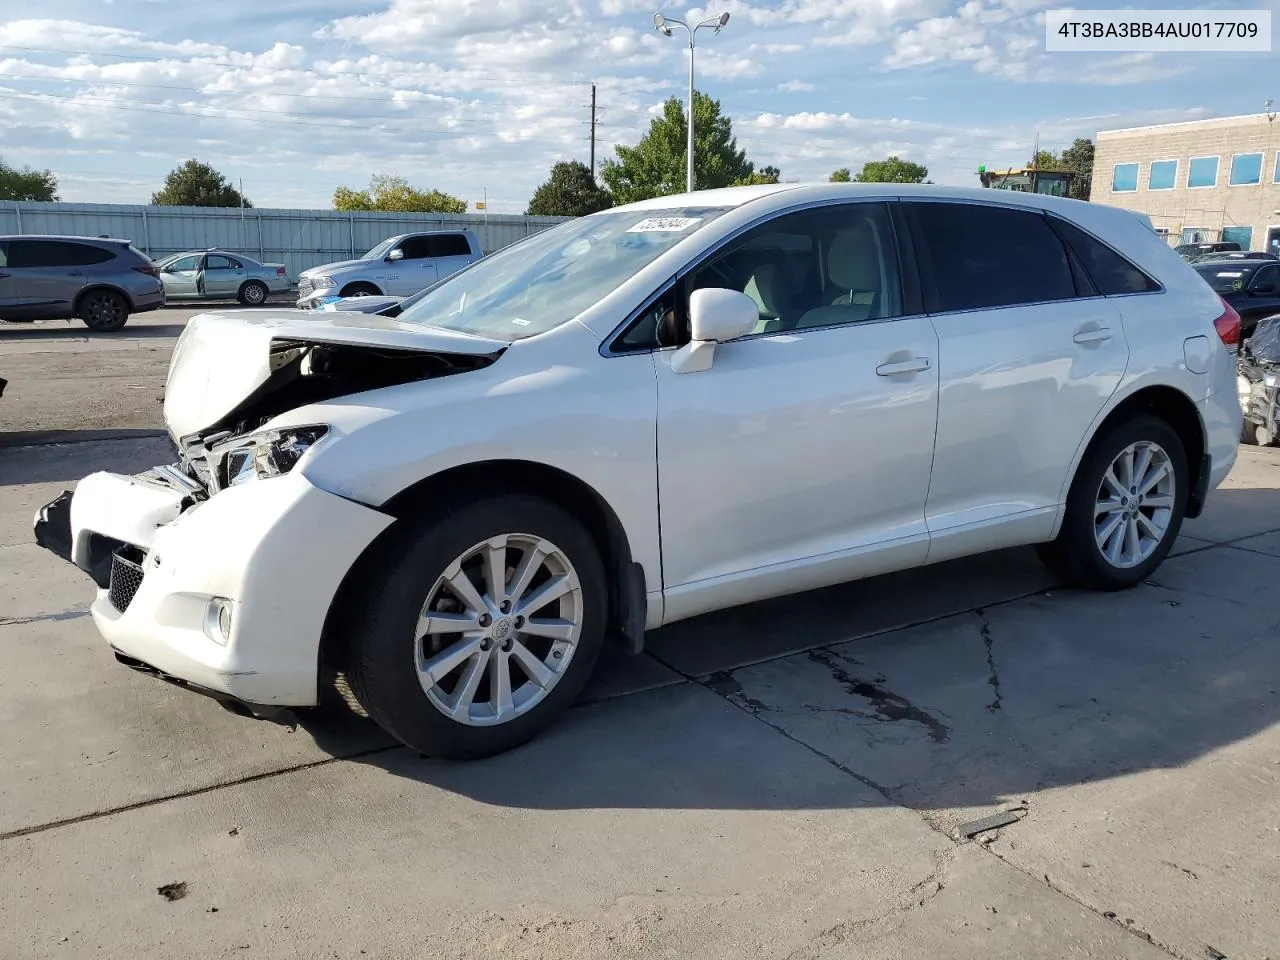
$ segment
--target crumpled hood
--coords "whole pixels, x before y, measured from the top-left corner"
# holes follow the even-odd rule
[[[189,320],[174,349],[164,393],[164,419],[174,439],[197,433],[219,422],[275,375],[278,361],[273,361],[272,343],[324,344],[460,357],[497,357],[509,343],[420,325],[405,324],[376,314],[267,309],[254,311],[200,314]]]
[[[379,261],[354,259],[352,260],[334,262],[306,269],[299,274],[300,277],[311,277],[319,275],[326,275],[336,270],[360,266],[367,266]]]

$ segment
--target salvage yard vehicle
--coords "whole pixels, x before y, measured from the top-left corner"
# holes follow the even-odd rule
[[[1258,321],[1252,336],[1242,343],[1238,360],[1238,388],[1243,417],[1241,442],[1269,446],[1280,440],[1280,313]]]
[[[236,300],[247,306],[262,306],[271,294],[287,294],[292,288],[285,264],[263,263],[243,255],[212,248],[208,250],[178,253],[159,261],[157,265],[169,300]]]
[[[1241,339],[1249,338],[1259,320],[1280,311],[1280,263],[1273,259],[1256,259],[1193,263],[1192,268],[1240,315],[1242,322]]]
[[[0,319],[10,322],[78,318],[93,332],[112,332],[123,328],[131,314],[154,310],[164,306],[166,299],[156,266],[128,240],[99,237],[21,235],[0,237]]]
[[[35,538],[91,574],[98,588],[91,616],[122,662],[258,712],[316,705],[339,674],[374,721],[426,755],[473,759],[529,740],[575,701],[608,635],[638,652],[648,629],[727,607],[1015,545],[1036,544],[1045,562],[1073,583],[1108,591],[1144,582],[1234,464],[1241,424],[1232,356],[1240,319],[1138,216],[1116,208],[1033,194],[894,184],[755,185],[658,198],[571,220],[502,250],[426,293],[397,317],[309,311],[201,314],[189,322],[172,355],[164,409],[179,461],[132,477],[97,472],[40,511]]]
[[[414,294],[456,273],[482,257],[481,245],[475,234],[468,230],[438,230],[394,236],[383,241],[368,251],[359,259],[327,264],[300,272],[297,307],[309,309],[332,296],[345,297],[390,295],[404,297]]]

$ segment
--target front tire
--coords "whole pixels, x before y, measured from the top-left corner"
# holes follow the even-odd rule
[[[606,579],[596,544],[582,526],[559,507],[531,496],[510,495],[469,503],[444,513],[401,522],[406,528],[380,548],[367,594],[353,612],[349,673],[354,696],[374,721],[408,746],[425,755],[454,759],[474,759],[502,752],[532,739],[571,705],[592,672],[603,641],[606,619]]]
[[[342,289],[338,296],[345,298],[350,297],[377,296],[381,294],[378,288],[371,284],[358,282],[350,284]]]
[[[92,332],[116,332],[125,325],[129,316],[129,306],[126,300],[119,294],[109,290],[93,290],[82,296],[77,306],[77,315]]]
[[[1180,531],[1191,486],[1185,450],[1178,434],[1167,422],[1151,415],[1139,415],[1118,425],[1096,440],[1086,453],[1073,480],[1060,533],[1055,540],[1038,548],[1041,557],[1052,570],[1078,585],[1104,591],[1125,589],[1145,581],[1165,559]]]
[[[247,281],[239,290],[237,298],[242,305],[253,307],[262,306],[268,298],[269,290],[263,283],[256,281]]]

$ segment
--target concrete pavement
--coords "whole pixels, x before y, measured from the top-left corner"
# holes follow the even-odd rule
[[[300,716],[296,728],[250,720],[116,665],[85,615],[90,581],[29,542],[33,509],[92,469],[136,470],[167,457],[166,442],[151,435],[159,403],[110,401],[151,387],[171,347],[110,349],[59,334],[10,342],[0,328],[0,370],[18,389],[0,400],[0,843],[0,957],[424,957],[1131,958],[1280,957],[1280,655],[1275,642],[1280,615],[1280,453],[1246,448],[1237,469],[1150,584],[1117,595],[1061,590],[1026,551],[1013,551],[728,611],[651,633],[648,654],[635,660],[611,653],[583,704],[539,742],[488,762],[452,765],[419,759],[355,716]],[[1012,806],[1018,820],[968,841],[955,835],[962,823]],[[104,391],[100,410],[67,396],[82,389]],[[41,393],[30,385],[60,371],[62,389]],[[111,377],[72,374],[111,366]]]

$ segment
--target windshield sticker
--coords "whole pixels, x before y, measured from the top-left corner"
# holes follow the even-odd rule
[[[628,229],[627,233],[666,232],[684,232],[694,225],[701,222],[702,218],[682,217],[657,217],[644,219]]]
[[[1226,271],[1219,271],[1217,276],[1224,277],[1238,278],[1244,276],[1243,271],[1234,271],[1230,272]]]

